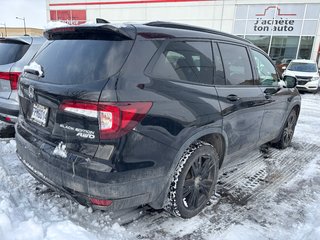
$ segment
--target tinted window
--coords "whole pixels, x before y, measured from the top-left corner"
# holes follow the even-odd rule
[[[254,50],[252,50],[252,52],[255,62],[257,70],[259,77],[259,85],[268,86],[272,86],[278,83],[278,78],[275,67],[273,65],[264,55]]]
[[[41,65],[43,67],[44,75],[44,79],[42,80],[50,83],[63,84],[67,85],[72,84],[86,83],[98,80],[106,79],[119,71],[131,49],[132,41],[118,41],[96,40],[57,40],[49,43],[37,56],[34,61]]]
[[[306,63],[290,62],[292,63],[288,66],[288,70],[292,71],[307,72],[316,72],[318,71],[317,68],[316,64],[312,63]]]
[[[222,57],[226,78],[227,84],[232,85],[253,85],[253,79],[252,74],[251,67],[247,51],[245,47],[229,44],[220,43],[219,45]]]
[[[0,65],[12,63],[16,62],[22,58],[30,46],[27,44],[12,42],[4,41],[0,41]]]
[[[170,42],[162,53],[154,66],[151,74],[155,77],[160,78],[178,80],[187,81],[196,83],[213,84],[213,72],[212,51],[210,42],[185,42],[180,41],[178,42]]]

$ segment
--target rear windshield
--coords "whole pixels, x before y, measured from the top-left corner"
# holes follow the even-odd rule
[[[312,63],[303,63],[291,62],[291,63],[288,68],[288,70],[292,71],[307,72],[316,72],[318,71],[317,68],[316,64]]]
[[[133,40],[119,40],[121,41],[105,40],[79,39],[70,39],[66,40],[56,40],[48,42],[42,51],[38,54],[34,60],[36,63],[42,66],[45,78],[40,80],[45,82],[64,85],[87,83],[89,82],[106,79],[118,72],[130,51]]]
[[[27,51],[29,47],[29,45],[27,44],[12,42],[4,40],[5,41],[0,41],[0,65],[8,64],[16,62],[22,58]]]

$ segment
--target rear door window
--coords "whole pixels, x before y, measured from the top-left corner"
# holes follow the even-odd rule
[[[213,74],[214,68],[213,64],[211,42],[202,41],[175,41],[169,43],[156,62],[151,72],[152,76],[157,78],[177,80],[203,84],[213,84]]]
[[[44,74],[43,82],[65,85],[80,84],[106,79],[119,71],[130,51],[133,41],[131,40],[124,40],[120,41],[108,40],[78,39],[69,39],[65,40],[55,40],[47,43],[47,44],[34,60],[38,64],[42,66]]]
[[[29,47],[29,44],[26,44],[14,41],[2,40],[0,42],[0,65],[3,65],[12,63],[16,62],[22,58],[27,51]]]
[[[245,47],[237,45],[223,43],[219,43],[219,46],[221,53],[224,66],[226,81],[226,85],[253,85],[253,78],[251,66],[249,58],[248,53]]]

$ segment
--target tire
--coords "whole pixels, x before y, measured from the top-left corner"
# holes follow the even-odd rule
[[[275,147],[276,147],[280,149],[284,149],[288,147],[291,143],[294,133],[295,128],[297,121],[297,114],[295,110],[292,110],[289,115],[284,125],[284,127],[282,131],[281,136],[279,141],[275,143]]]
[[[168,198],[169,198],[169,204],[166,209],[175,216],[179,216],[183,218],[190,218],[198,214],[207,204],[214,190],[217,181],[219,166],[219,160],[217,152],[212,145],[201,141],[198,141],[190,146],[184,153],[177,166],[170,186]]]

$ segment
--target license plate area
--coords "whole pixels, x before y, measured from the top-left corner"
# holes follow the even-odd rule
[[[37,103],[33,103],[32,108],[32,110],[30,118],[31,121],[34,122],[43,127],[45,127],[47,123],[48,115],[49,110],[48,107],[46,107]]]

